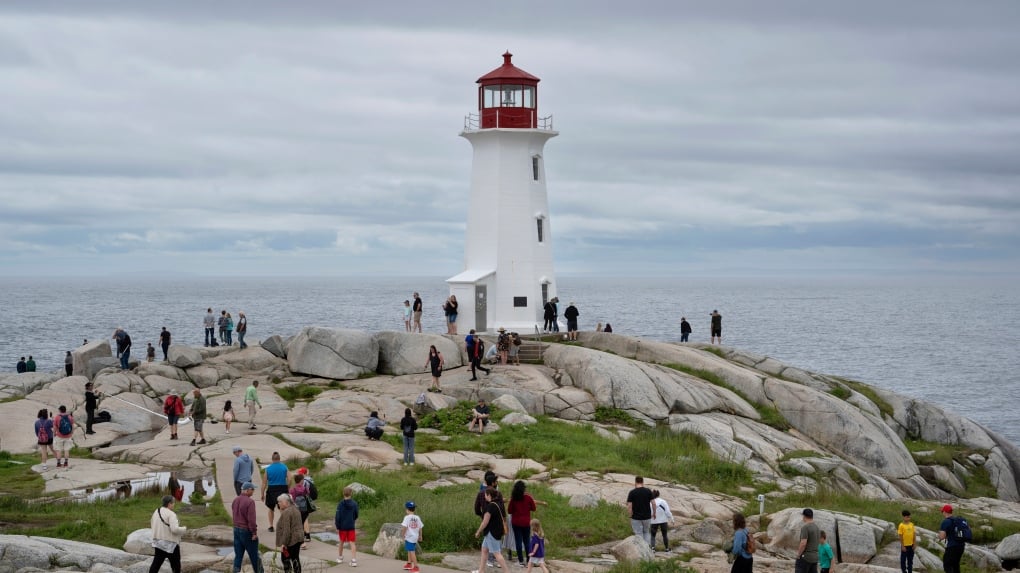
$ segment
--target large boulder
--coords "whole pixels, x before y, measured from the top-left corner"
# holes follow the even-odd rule
[[[381,557],[389,559],[395,559],[399,549],[403,544],[403,538],[401,534],[402,527],[400,523],[384,523],[381,527],[376,540],[372,548],[373,553]]]
[[[642,561],[653,561],[655,556],[653,549],[640,537],[633,535],[613,546],[610,550],[612,554],[618,561],[635,563]]]
[[[0,535],[0,548],[2,552],[0,571],[15,571],[31,568],[42,570],[58,569],[63,570],[89,571],[96,567],[111,566],[123,569],[143,561],[150,561],[136,555],[113,549],[81,542],[53,538],[16,535]]]
[[[919,473],[919,469],[898,435],[881,420],[834,396],[796,383],[769,378],[766,382],[766,393],[790,425],[819,444],[862,468],[887,478],[906,479]]]
[[[72,373],[78,375],[94,376],[95,372],[89,372],[89,363],[92,358],[108,358],[112,356],[112,350],[109,341],[105,340],[100,340],[89,343],[72,350],[73,368]]]
[[[318,327],[305,327],[291,342],[287,349],[288,365],[291,372],[340,380],[355,379],[364,374],[374,373],[377,369],[379,357],[379,344],[371,334],[356,330]]]
[[[201,364],[203,360],[202,354],[196,349],[189,346],[173,344],[169,347],[168,354],[168,359],[169,363],[178,368],[186,369]]]
[[[827,534],[833,538],[833,542],[838,542],[838,547],[841,554],[842,562],[849,563],[868,563],[878,552],[877,543],[880,539],[876,539],[875,528],[869,524],[840,515],[837,519],[838,541],[831,531]]]
[[[282,365],[283,361],[272,353],[261,347],[253,346],[249,346],[248,348],[216,357],[209,360],[210,363],[228,365],[241,371],[250,372],[258,371]]]
[[[768,545],[769,551],[787,558],[795,558],[800,540],[800,531],[804,523],[802,513],[802,508],[788,508],[771,515],[767,531],[770,541]],[[830,541],[835,541],[836,521],[835,515],[829,512],[815,509],[813,518],[816,525],[830,536]]]
[[[280,359],[281,358],[286,359],[287,356],[286,351],[286,345],[284,339],[278,335],[274,335],[262,341],[261,347]]]
[[[100,372],[106,369],[113,369],[120,370],[120,364],[119,359],[111,356],[98,356],[89,359],[82,371],[83,375],[91,379],[96,378]],[[76,374],[79,371],[75,370]]]
[[[464,365],[458,344],[449,338],[438,335],[389,331],[376,333],[374,337],[378,344],[379,356],[377,369],[380,374],[403,375],[420,373],[427,370],[424,366],[429,356],[430,346],[434,345],[444,358],[444,370]]]
[[[995,547],[995,553],[1002,561],[1011,560],[1020,560],[1020,532],[1006,537]]]

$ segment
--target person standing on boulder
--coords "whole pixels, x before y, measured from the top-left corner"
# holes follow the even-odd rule
[[[810,507],[802,510],[802,516],[803,524],[800,531],[800,540],[797,552],[797,558],[795,564],[795,573],[818,573],[819,554],[818,549],[820,538],[820,531],[817,525],[813,521],[813,511]]]
[[[692,333],[692,328],[690,324],[685,317],[682,317],[680,325],[681,333],[681,342],[684,343],[688,342],[690,334]]]
[[[466,349],[471,365],[472,376],[471,381],[477,381],[476,371],[480,369],[487,375],[490,373],[490,369],[481,366],[483,344],[480,337],[476,335],[476,331],[472,328],[465,340]]]
[[[161,347],[162,351],[164,355],[164,362],[168,362],[168,349],[171,344],[171,334],[164,325],[160,334],[159,339],[159,343]]]
[[[163,411],[167,418],[169,428],[171,432],[170,440],[178,440],[178,421],[180,417],[184,412],[183,402],[180,396],[172,391],[167,395],[163,405]]]
[[[734,557],[731,573],[751,573],[753,565],[753,556],[748,550],[748,542],[750,534],[746,527],[746,519],[744,515],[738,512],[733,514],[733,526],[734,530],[733,543],[731,551]]]
[[[405,466],[413,466],[415,463],[415,433],[418,427],[417,421],[413,416],[410,408],[405,408],[404,416],[400,422],[400,428],[402,433],[403,443],[403,462]]]
[[[203,431],[204,422],[207,416],[206,398],[202,394],[198,387],[193,390],[194,399],[190,411],[191,416],[194,429],[194,437],[190,444],[192,446],[199,445],[203,445],[207,443]]]
[[[901,573],[913,573],[913,566],[915,542],[915,527],[911,520],[911,512],[908,510],[902,510],[901,514],[902,520],[897,529],[897,534],[899,538],[901,547],[900,560]]]
[[[249,425],[249,429],[256,430],[255,418],[257,410],[256,407],[261,410],[262,406],[258,396],[258,391],[259,381],[255,380],[246,390],[244,400],[244,404],[248,410],[249,417],[248,421]]]
[[[644,540],[653,550],[651,535],[651,521],[655,514],[652,491],[644,486],[643,476],[635,476],[635,487],[629,492],[626,500],[633,533]]]
[[[413,296],[414,301],[412,306],[413,318],[413,323],[412,332],[422,333],[422,328],[421,322],[423,303],[419,293],[415,292]]]
[[[19,374],[27,372],[27,364],[24,356],[22,356],[16,365],[16,370]]]
[[[67,351],[64,361],[65,367],[65,371],[67,377],[72,376],[73,372],[73,357],[70,351]]]
[[[34,360],[33,356],[29,355],[26,365],[27,372],[36,372],[36,363]]]
[[[574,302],[570,302],[564,312],[564,316],[567,320],[568,339],[571,341],[576,341],[578,334],[578,325],[577,320],[579,316],[579,312]]]
[[[247,330],[247,321],[246,316],[244,312],[239,311],[239,315],[238,322],[236,326],[236,330],[238,337],[239,347],[243,350],[249,346],[244,342],[244,338]]]
[[[95,434],[93,427],[95,417],[95,413],[98,406],[99,401],[101,397],[101,393],[94,392],[92,382],[87,382],[85,388],[86,429],[85,433],[88,435]]]
[[[710,315],[711,319],[711,344],[721,344],[722,326],[722,317],[718,310],[714,310]]]
[[[424,367],[427,371],[431,368],[432,383],[428,390],[430,392],[442,392],[440,385],[440,379],[445,362],[441,352],[439,352],[435,345],[431,345],[426,363]]]
[[[210,347],[215,339],[215,332],[214,330],[216,322],[215,316],[210,306],[203,320],[205,335],[205,340],[204,347]]]

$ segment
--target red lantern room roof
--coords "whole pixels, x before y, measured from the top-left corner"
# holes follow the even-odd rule
[[[508,51],[503,54],[504,61],[503,65],[493,70],[479,78],[476,83],[497,83],[507,80],[528,84],[537,84],[541,79],[528,73],[515,66],[511,62],[512,54]]]

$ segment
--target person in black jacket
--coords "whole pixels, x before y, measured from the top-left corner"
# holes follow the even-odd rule
[[[415,462],[414,450],[415,446],[415,432],[418,427],[417,421],[413,416],[410,408],[405,408],[405,414],[400,423],[400,428],[402,432],[403,442],[403,461],[405,466],[413,466]]]
[[[576,307],[574,302],[570,302],[570,303],[564,312],[564,316],[567,320],[568,341],[577,341],[578,331],[578,326],[577,319],[579,315],[579,311]]]
[[[100,393],[93,391],[93,382],[88,382],[85,387],[85,395],[86,423],[86,434],[95,434],[93,427],[95,417],[95,413],[99,402]]]
[[[692,332],[692,328],[690,324],[685,317],[682,316],[680,325],[681,331],[681,342],[684,343],[688,342],[689,336]]]

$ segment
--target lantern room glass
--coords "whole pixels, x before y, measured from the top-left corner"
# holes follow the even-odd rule
[[[482,108],[488,108],[509,107],[534,109],[536,107],[535,96],[535,86],[527,86],[516,84],[507,84],[503,85],[487,85],[482,87]]]

